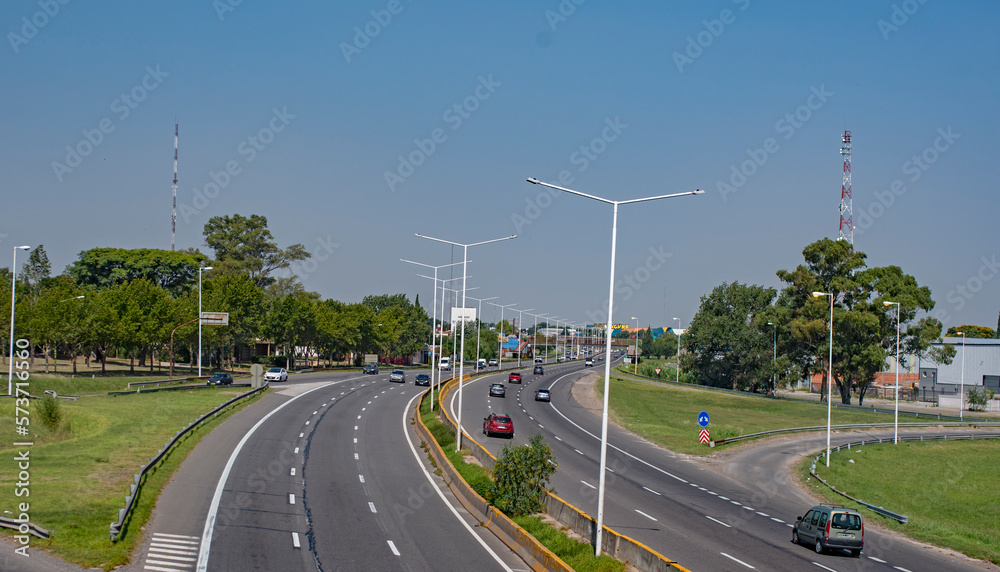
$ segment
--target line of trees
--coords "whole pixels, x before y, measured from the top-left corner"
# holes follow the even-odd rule
[[[865,255],[846,241],[824,239],[804,247],[804,263],[793,270],[779,270],[776,275],[787,285],[781,290],[736,282],[721,284],[701,300],[700,307],[681,343],[688,352],[681,359],[683,369],[693,371],[697,383],[752,392],[772,392],[774,379],[778,385],[792,383],[820,372],[823,376],[823,396],[826,392],[829,352],[830,296],[813,296],[814,292],[833,293],[833,381],[843,403],[849,404],[854,391],[862,403],[865,392],[885,366],[887,358],[895,355],[897,316],[895,304],[886,306],[884,302],[899,302],[899,315],[901,367],[906,365],[907,356],[926,356],[938,363],[950,363],[956,353],[952,346],[936,347],[931,345],[941,339],[942,323],[926,314],[935,307],[929,288],[921,286],[897,266],[867,268]]]
[[[348,304],[307,292],[294,276],[277,276],[276,272],[310,256],[301,244],[279,249],[267,227],[267,218],[256,215],[245,217],[237,215],[212,218],[204,227],[205,242],[215,251],[212,258],[196,250],[174,251],[147,249],[96,248],[84,251],[60,276],[53,276],[43,244],[34,249],[17,277],[15,337],[29,339],[43,354],[47,372],[50,356],[69,358],[76,373],[78,356],[98,359],[104,372],[105,357],[112,353],[127,356],[132,370],[169,358],[171,334],[176,348],[196,360],[199,267],[210,266],[214,269],[202,273],[202,310],[229,313],[229,326],[203,326],[202,346],[213,350],[217,363],[225,363],[236,349],[250,347],[262,339],[271,343],[275,353],[292,357],[296,348],[306,348],[330,360],[373,353],[402,360],[423,348],[430,335],[429,318],[416,299],[412,304],[404,294],[369,296],[359,303]],[[10,300],[11,273],[9,269],[0,269],[0,298]],[[10,314],[0,311],[0,328],[9,332]]]

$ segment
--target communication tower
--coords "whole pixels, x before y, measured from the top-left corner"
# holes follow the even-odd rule
[[[841,200],[839,209],[840,215],[839,240],[846,240],[853,246],[854,234],[852,196],[851,165],[851,131],[844,130],[843,139],[843,143],[840,151],[843,157],[843,175]]]

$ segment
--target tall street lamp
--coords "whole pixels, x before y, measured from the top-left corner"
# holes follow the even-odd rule
[[[528,182],[534,184],[538,184],[612,205],[613,209],[610,274],[609,280],[608,327],[612,328],[613,318],[616,244],[617,240],[617,221],[619,205],[636,203],[689,195],[705,194],[703,190],[699,190],[620,201],[611,200],[543,182],[529,177]],[[607,446],[611,353],[611,333],[609,330],[606,342],[605,375],[605,384],[603,398],[602,428],[598,502],[597,529],[595,543],[595,555],[600,557],[603,531],[603,516],[607,459]]]
[[[463,283],[462,292],[462,308],[464,313],[466,301],[465,298],[468,254],[468,247],[475,246],[506,240],[513,239],[518,235],[512,235],[505,237],[467,244],[458,243],[428,236],[422,235],[418,233],[417,237],[423,238],[455,246],[459,246],[463,247],[463,264],[462,279]],[[458,417],[456,429],[456,451],[460,451],[462,442],[461,437],[461,427],[462,401],[464,381],[464,357],[465,329],[463,326],[462,331],[461,347],[459,357],[459,407],[457,415]]]
[[[682,334],[681,321],[677,316],[672,319],[678,321],[678,328],[676,332],[677,336],[678,344],[678,349],[676,359],[677,383],[679,383],[680,363],[681,336]]]
[[[634,374],[637,374],[638,352],[638,317],[631,317],[632,320],[635,320],[636,324],[635,344],[635,348],[633,356]]]
[[[827,387],[828,391],[827,398],[828,408],[827,431],[827,437],[826,466],[829,467],[830,457],[831,424],[832,408],[832,386],[834,382],[832,374],[833,324],[833,309],[835,296],[833,293],[821,292],[812,292],[813,297],[829,296],[830,300],[829,341],[828,374],[828,378]]]
[[[547,318],[545,314],[534,314],[535,319],[534,324],[534,330],[532,340],[532,354],[533,358],[537,358],[536,347],[538,332],[538,323],[537,321],[539,317]],[[543,359],[543,363],[547,363],[547,359]]]
[[[440,279],[442,296],[441,295],[442,318],[442,324],[441,333],[439,337],[441,350],[439,352],[443,354],[444,349],[443,345],[444,341],[444,332],[443,328],[445,301],[445,293],[450,292],[455,293],[460,292],[456,289],[448,288],[444,286],[445,283],[460,279],[463,277],[455,277],[457,278],[444,279]],[[431,395],[430,393],[431,399],[430,404],[432,412],[434,407],[434,383],[432,379]],[[440,364],[439,366],[437,376],[439,385],[441,380]],[[423,278],[431,279],[431,277],[424,275],[417,275]],[[468,288],[472,290],[478,289],[478,287]],[[439,387],[437,391],[441,391]]]
[[[8,384],[8,395],[13,395],[13,379],[14,345],[15,319],[15,302],[16,280],[17,267],[16,264],[16,254],[18,250],[28,250],[31,246],[16,246],[13,250],[12,275],[11,292],[11,309],[10,332],[10,354]]]
[[[960,397],[960,421],[964,419],[964,410],[965,406],[964,393],[964,371],[966,339],[966,332],[961,331],[957,334],[962,336],[963,342],[962,349],[963,347],[962,356],[961,377],[960,386],[961,390]]]
[[[522,313],[532,311],[535,309],[533,308],[532,308],[522,310],[520,309],[514,309],[519,313],[517,329],[518,341],[518,348],[522,347],[521,342],[522,318]],[[521,352],[519,348],[518,352],[518,368],[522,367],[521,366]]]
[[[899,361],[900,313],[900,302],[884,301],[883,305],[887,307],[893,305],[897,307],[896,320],[897,329],[896,344],[895,373],[895,392],[894,431],[894,444],[898,444],[898,405],[899,383]]]
[[[202,324],[203,320],[202,307],[202,275],[203,271],[211,270],[214,268],[210,266],[207,267],[199,266],[198,306],[198,377],[202,377]]]
[[[504,305],[497,304],[489,301],[489,304],[501,308],[500,332],[498,345],[499,351],[499,356],[498,367],[502,370],[503,342],[503,316],[505,308],[513,306],[518,304],[515,303]]]
[[[477,340],[476,361],[477,369],[480,357],[480,345],[482,317],[482,302],[499,298],[499,296],[494,296],[494,297],[479,299],[472,297],[467,297],[479,302],[477,317]]]
[[[432,299],[433,309],[431,334],[431,357],[430,362],[432,379],[434,375],[434,371],[439,368],[435,368],[434,358],[436,354],[440,361],[440,355],[434,351],[435,346],[434,344],[436,335],[437,313],[437,302],[436,291],[438,283],[437,275],[438,269],[457,265],[462,263],[454,263],[446,265],[433,266],[405,259],[399,259],[404,262],[434,269],[434,281],[432,291]],[[434,384],[432,380],[431,384],[431,409],[433,412],[433,398]],[[444,309],[442,301],[442,314]]]
[[[772,394],[776,391],[776,368],[775,370],[776,363],[776,324],[772,322],[768,322],[767,324],[772,326],[773,334],[773,346],[772,369],[772,389],[771,387]]]

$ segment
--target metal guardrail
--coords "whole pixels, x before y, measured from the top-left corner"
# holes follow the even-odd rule
[[[267,389],[269,385],[263,385],[262,387],[246,392],[231,399],[191,422],[188,426],[181,430],[154,455],[147,464],[142,466],[139,473],[134,474],[133,478],[134,482],[130,487],[129,493],[125,498],[125,507],[118,510],[118,519],[110,524],[110,538],[112,542],[117,542],[123,526],[134,507],[137,495],[141,487],[143,478],[186,434],[211,417],[217,414],[237,401],[250,397]]]
[[[218,386],[210,386],[204,383],[199,384],[174,386],[168,387],[159,387],[147,389],[137,388],[136,391],[108,392],[108,395],[116,396],[127,395],[134,395],[138,393],[144,394],[162,391],[173,391],[199,389],[205,389]],[[252,387],[251,383],[242,383],[238,384],[228,384],[224,387]]]
[[[4,517],[0,517],[0,527],[5,528],[13,529],[17,530],[23,534],[31,534],[39,538],[48,539],[50,535],[50,532],[31,522],[24,522],[16,519]]]
[[[730,443],[742,440],[785,433],[825,430],[827,425],[818,426],[800,427],[771,430],[711,441],[709,447],[714,447],[718,444]],[[945,427],[988,426],[1000,426],[1000,420],[985,422],[944,422],[940,423],[924,422],[898,423],[898,427],[935,427],[940,426]],[[856,424],[832,425],[830,429],[886,428],[894,427],[894,423],[869,423],[867,424]]]
[[[844,492],[839,490],[818,475],[815,470],[817,464],[820,458],[825,456],[827,452],[823,451],[815,456],[810,467],[810,475],[815,478],[836,493],[869,509],[878,514],[898,521],[903,524],[907,524],[908,517],[851,496]],[[963,434],[953,435],[945,434],[932,436],[910,436],[900,437],[899,441],[916,442],[946,440],[1000,439],[1000,434],[975,435]],[[879,438],[848,443],[831,448],[831,453],[866,445],[888,443],[892,443],[894,438]]]

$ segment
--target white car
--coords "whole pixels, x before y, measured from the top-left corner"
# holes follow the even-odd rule
[[[585,361],[585,367],[593,367],[594,363],[592,358],[587,358]]]
[[[264,376],[264,380],[268,382],[272,381],[276,381],[281,382],[287,381],[288,377],[287,371],[283,368],[273,367],[266,372]]]

